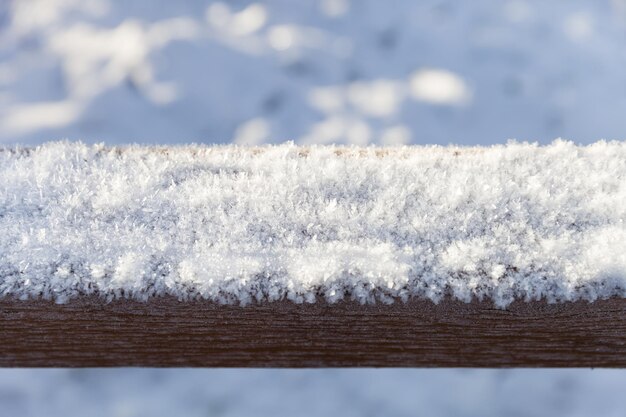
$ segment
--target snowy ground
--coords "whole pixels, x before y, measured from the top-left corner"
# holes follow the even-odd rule
[[[626,0],[496,1],[410,1],[350,0],[231,2],[128,0],[0,0],[0,144],[37,143],[65,138],[108,143],[235,142],[245,144],[276,143],[290,139],[298,143],[405,144],[501,144],[509,138],[547,143],[560,136],[580,143],[626,138]],[[144,416],[198,415],[207,416],[261,415],[512,416],[623,416],[626,405],[623,394],[626,378],[624,371],[531,371],[381,370],[261,371],[239,370],[4,370],[0,372],[0,417],[45,415]]]
[[[623,417],[626,403],[623,393],[626,382],[626,372],[615,370],[356,370],[149,370],[133,369],[87,370],[5,370],[0,373],[0,417],[30,416],[64,417],[71,415],[97,417],[142,417],[201,416],[205,417],[256,416],[371,416],[400,417],[420,416],[435,417],[502,417],[534,417],[553,416],[586,417],[592,416]]]
[[[293,140],[297,143],[377,143],[482,144],[501,143],[510,138],[546,143],[558,137],[584,143],[602,139],[625,138],[626,90],[626,0],[495,1],[327,0],[294,2],[286,0],[210,2],[199,1],[7,0],[0,2],[0,143],[35,143],[66,138],[109,143],[234,142],[252,144]]]

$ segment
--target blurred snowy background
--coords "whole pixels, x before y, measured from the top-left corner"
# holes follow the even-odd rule
[[[542,417],[549,416],[588,417],[592,416],[623,417],[626,409],[624,391],[626,376],[620,370],[412,370],[407,369],[291,370],[206,370],[188,369],[168,370],[146,369],[77,369],[73,370],[5,370],[0,373],[0,416],[5,417],[28,417],[32,416],[65,417],[71,415],[95,417],[149,417],[196,416],[200,417],[263,416],[271,417],[314,416],[455,417]]]
[[[626,0],[577,1],[475,0],[468,2],[445,0],[286,0],[209,2],[189,0],[0,0],[0,143],[36,143],[64,138],[104,143],[158,143],[189,142],[259,144],[292,140],[297,143],[402,144],[482,144],[501,143],[510,138],[547,143],[558,136],[585,144],[600,139],[623,139],[626,127]]]
[[[0,144],[33,144],[65,138],[93,143],[184,143],[189,142],[259,144],[291,140],[301,144],[500,144],[511,138],[547,143],[558,136],[585,144],[600,139],[626,139],[626,0],[570,1],[479,0],[467,1],[334,0],[300,1],[283,0],[218,2],[147,0],[0,0]],[[0,417],[47,415],[132,416],[340,415],[431,416],[625,416],[625,371],[555,370],[162,370],[117,369],[111,370],[0,370]]]

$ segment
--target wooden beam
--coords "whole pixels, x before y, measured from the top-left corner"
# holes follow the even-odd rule
[[[528,366],[569,367],[626,367],[626,299],[617,298],[592,302],[549,304],[542,302],[515,302],[505,310],[494,308],[491,302],[464,303],[448,299],[437,305],[425,300],[413,300],[407,303],[364,305],[347,302],[330,305],[322,303],[297,305],[287,301],[243,307],[218,305],[204,301],[181,302],[167,297],[152,299],[146,303],[119,299],[108,304],[97,298],[78,298],[63,306],[41,300],[20,301],[0,298],[0,366],[198,366],[241,367],[403,366],[492,367]]]

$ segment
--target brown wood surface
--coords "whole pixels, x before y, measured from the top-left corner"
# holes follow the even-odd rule
[[[402,366],[507,367],[511,366],[590,367],[626,367],[626,299],[556,304],[516,302],[505,310],[494,308],[491,302],[464,303],[448,299],[437,305],[429,301],[419,300],[389,305],[361,305],[348,302],[331,305],[320,303],[304,305],[281,302],[246,307],[217,305],[206,301],[180,302],[172,298],[157,298],[145,303],[127,300],[119,300],[107,303],[97,298],[78,298],[63,306],[41,300],[20,301],[0,298],[0,366],[202,366],[239,367]]]

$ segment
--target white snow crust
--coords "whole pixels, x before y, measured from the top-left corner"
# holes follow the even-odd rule
[[[437,302],[447,295],[466,301],[488,298],[501,307],[517,299],[558,301],[626,296],[626,142],[600,142],[585,147],[558,139],[548,146],[515,142],[489,147],[412,146],[391,148],[281,145],[256,147],[223,146],[115,147],[56,141],[33,148],[0,147],[0,295],[24,298],[50,298],[62,303],[78,295],[96,294],[107,298],[128,297],[143,300],[156,295],[173,295],[183,300],[195,298],[242,304],[288,299],[298,303],[350,299],[365,303],[425,297]]]

